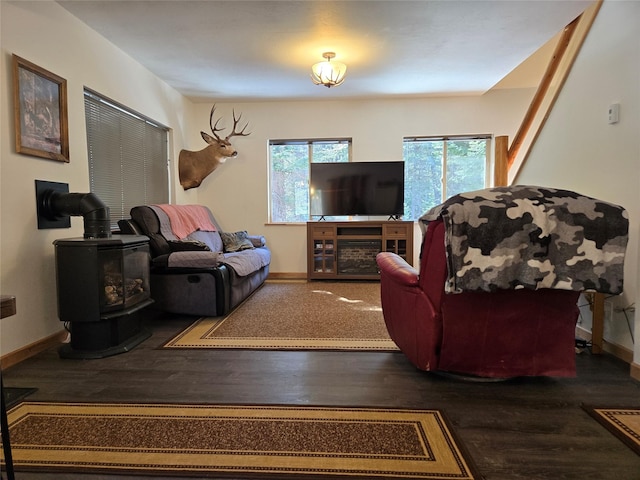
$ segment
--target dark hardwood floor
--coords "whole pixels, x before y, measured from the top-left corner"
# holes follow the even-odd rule
[[[147,320],[154,335],[128,353],[97,360],[60,359],[54,348],[3,371],[5,387],[34,387],[38,390],[27,399],[38,401],[63,401],[266,404],[435,408],[443,410],[483,476],[488,480],[595,479],[640,480],[640,457],[587,415],[580,405],[619,406],[640,406],[640,383],[630,378],[628,365],[609,355],[596,356],[586,352],[577,355],[578,374],[576,378],[528,378],[486,383],[463,381],[418,371],[399,353],[294,352],[164,350],[159,348],[165,341],[192,322],[192,318],[173,318],[158,316]],[[17,480],[35,480],[141,478],[125,476],[55,474],[16,472]]]

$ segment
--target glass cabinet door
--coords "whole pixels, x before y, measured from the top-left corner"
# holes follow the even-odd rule
[[[407,241],[404,239],[386,239],[386,251],[395,253],[400,256],[406,259],[407,255]]]
[[[314,264],[314,273],[334,273],[335,269],[335,247],[333,239],[314,239],[314,246],[313,256]]]

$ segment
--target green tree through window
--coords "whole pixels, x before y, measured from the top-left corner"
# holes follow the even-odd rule
[[[310,219],[309,204],[309,163],[314,162],[350,162],[351,146],[351,139],[326,139],[322,140],[270,140],[270,201],[271,209],[270,213],[271,221],[276,223],[295,222],[306,222]]]
[[[405,138],[403,142],[403,157],[405,164],[405,185],[404,216],[406,220],[416,220],[429,209],[456,194],[485,188],[488,184],[489,145],[491,140],[488,136],[476,137],[451,137],[445,138],[417,137]]]

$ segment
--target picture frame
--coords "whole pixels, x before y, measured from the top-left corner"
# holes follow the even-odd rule
[[[67,83],[65,79],[34,64],[14,54],[13,59],[15,134],[16,152],[23,154],[69,163],[68,113],[67,108]]]

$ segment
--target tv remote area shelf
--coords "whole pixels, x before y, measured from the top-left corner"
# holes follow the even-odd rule
[[[413,257],[413,243],[414,221],[364,221],[340,222],[320,221],[322,222],[307,222],[307,279],[312,280],[374,280],[380,278],[375,258],[380,251],[389,251],[399,255],[412,265]]]

